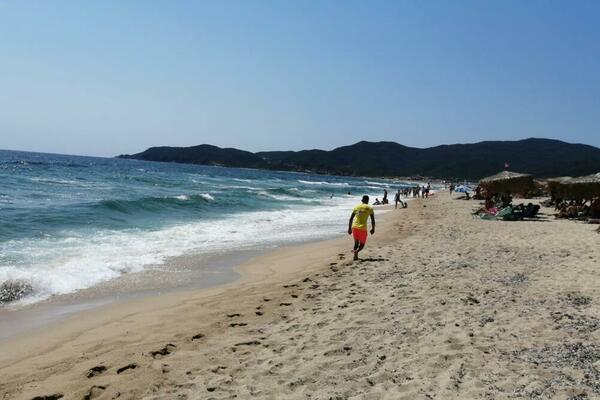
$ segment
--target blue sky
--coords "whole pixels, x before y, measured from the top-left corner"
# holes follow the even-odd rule
[[[107,156],[140,151],[152,145],[192,145],[204,143],[254,150],[328,149],[362,140],[393,140],[406,145],[422,147],[448,143],[545,137],[600,146],[600,1],[242,1],[0,1],[0,148]]]

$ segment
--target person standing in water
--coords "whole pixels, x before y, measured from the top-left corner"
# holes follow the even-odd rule
[[[368,220],[370,216],[372,228],[370,232],[372,236],[375,231],[375,220],[373,208],[369,204],[369,196],[362,196],[362,202],[354,208],[349,220],[348,234],[352,234],[354,239],[354,246],[353,250],[354,256],[354,260],[358,260],[358,254],[365,246],[368,234],[367,230],[368,228]]]

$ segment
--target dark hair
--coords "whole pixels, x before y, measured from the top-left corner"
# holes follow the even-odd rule
[[[365,195],[362,198],[362,202],[366,204],[368,204],[369,200],[369,196]]]

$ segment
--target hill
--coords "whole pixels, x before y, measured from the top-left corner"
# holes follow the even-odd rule
[[[153,147],[141,153],[118,157],[153,161],[172,162],[292,171],[298,171],[337,175],[368,176],[425,176],[429,177],[477,179],[501,171],[506,161],[512,170],[529,173],[537,177],[569,176],[580,176],[600,171],[600,149],[588,145],[568,143],[556,140],[531,138],[517,141],[486,141],[477,143],[445,145],[427,148],[412,148],[393,142],[371,142],[363,141],[331,150],[275,151],[254,153],[235,149],[204,145],[189,147]]]

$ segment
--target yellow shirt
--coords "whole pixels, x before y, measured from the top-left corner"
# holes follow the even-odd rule
[[[373,208],[367,204],[362,203],[354,207],[353,212],[355,215],[352,226],[352,228],[367,230],[368,229],[367,225],[369,216],[374,215]]]

